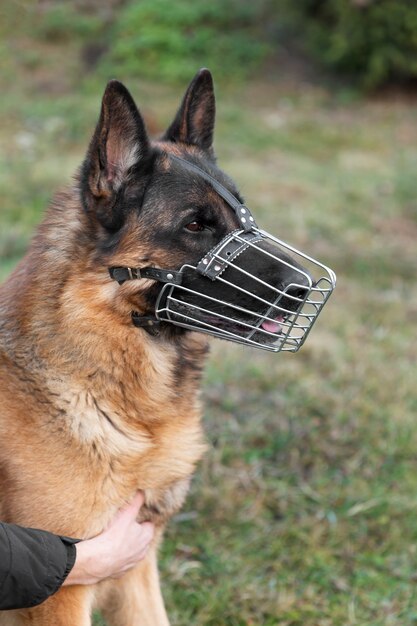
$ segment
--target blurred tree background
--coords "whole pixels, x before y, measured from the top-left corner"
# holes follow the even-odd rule
[[[70,181],[82,159],[96,122],[106,79],[123,79],[135,98],[153,135],[160,135],[172,119],[186,86],[200,66],[208,66],[215,76],[218,107],[216,145],[220,166],[233,176],[262,227],[336,269],[339,285],[305,345],[297,355],[274,355],[214,341],[205,381],[205,425],[210,449],[199,468],[185,510],[170,523],[161,556],[164,593],[173,625],[238,626],[410,626],[417,623],[416,561],[417,557],[417,487],[416,370],[417,110],[414,89],[417,67],[417,3],[409,0],[1,0],[0,9],[0,277],[5,278],[21,258],[53,192]]]
[[[329,69],[329,76],[336,75],[363,89],[371,89],[389,83],[405,83],[417,77],[417,4],[411,0],[273,0],[212,0],[208,2],[188,0],[109,0],[62,1],[41,0],[31,3],[12,3],[13,9],[5,1],[2,13],[4,31],[19,15],[18,28],[22,28],[21,16],[34,39],[45,42],[86,41],[85,58],[87,65],[98,66],[105,75],[112,72],[172,81],[187,79],[197,65],[209,65],[219,78],[244,78],[263,67],[268,58],[271,62],[284,49],[299,54],[311,63]],[[36,64],[36,53],[26,55],[26,63]]]
[[[190,0],[143,0],[139,2],[128,3],[117,20],[114,31],[117,42],[110,55],[114,67],[134,74],[137,70],[137,57],[143,58],[143,74],[170,79],[183,78],[190,73],[190,66],[193,62],[209,64],[219,77],[246,76],[258,68],[267,57],[275,54],[284,46],[295,50],[348,80],[362,89],[370,89],[392,82],[405,82],[417,78],[417,4],[411,0],[278,0],[260,0],[253,2],[246,0],[213,0],[209,2],[194,2]]]

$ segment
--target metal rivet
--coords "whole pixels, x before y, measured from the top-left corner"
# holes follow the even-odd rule
[[[167,275],[167,279],[170,280],[172,280],[174,276],[172,275],[174,274],[168,273]]]
[[[215,271],[219,271],[221,270],[221,266],[217,265],[215,265],[214,268]]]
[[[241,208],[241,213],[244,214],[246,213],[246,209],[245,208]]]
[[[209,262],[207,258],[206,258],[204,259],[203,260],[203,264],[208,264],[208,262]]]
[[[241,220],[244,224],[246,222],[246,218],[242,217]]]
[[[251,215],[249,218],[251,222],[254,222],[254,219]]]

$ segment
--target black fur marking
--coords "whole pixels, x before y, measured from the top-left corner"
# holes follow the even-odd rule
[[[103,416],[114,429],[115,430],[124,436],[126,436],[126,433],[118,427],[106,412],[98,405],[97,401],[93,397],[93,402],[95,407],[99,414]]]

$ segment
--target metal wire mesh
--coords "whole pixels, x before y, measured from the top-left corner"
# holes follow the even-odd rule
[[[226,269],[212,281],[208,278],[200,277],[199,288],[187,286],[187,277],[197,270],[193,265],[184,265],[180,270],[184,275],[183,285],[166,284],[162,290],[156,306],[156,315],[159,320],[235,342],[274,352],[286,351],[295,352],[302,346],[335,286],[337,278],[331,269],[293,247],[262,230],[254,229],[260,236],[259,240],[248,242],[242,238],[242,231],[232,233],[223,241],[226,247],[232,237],[246,245],[241,254],[226,263]],[[281,289],[256,271],[256,258],[267,258],[270,269],[276,264],[277,274],[285,267],[294,277],[293,281]],[[241,258],[251,251],[251,269],[242,267]],[[225,246],[219,245],[215,253],[224,266],[225,258],[221,253]],[[214,282],[222,296],[217,295]],[[265,241],[269,244],[265,250]]]

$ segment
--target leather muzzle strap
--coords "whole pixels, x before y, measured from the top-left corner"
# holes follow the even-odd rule
[[[243,204],[228,190],[212,176],[195,164],[180,157],[170,154],[169,157],[187,170],[196,174],[208,182],[233,210],[239,222],[239,230],[243,230],[239,240],[234,239],[228,233],[230,240],[224,244],[224,239],[204,256],[198,265],[197,270],[200,274],[214,280],[226,268],[228,263],[250,245],[250,242],[263,238],[258,234],[250,231],[257,226],[249,209]],[[140,268],[122,267],[109,267],[109,273],[111,278],[122,284],[127,280],[144,279],[156,280],[163,283],[170,283],[174,285],[180,285],[182,281],[182,272],[151,267]],[[132,311],[132,322],[137,327],[144,328],[150,335],[157,335],[159,322],[155,316],[144,316]]]
[[[117,281],[121,284],[127,280],[131,280],[145,278],[165,283],[171,283],[176,285],[180,285],[182,280],[182,276],[181,272],[170,270],[165,270],[158,268],[149,267],[141,268],[119,267],[110,267],[109,272],[111,278]]]

